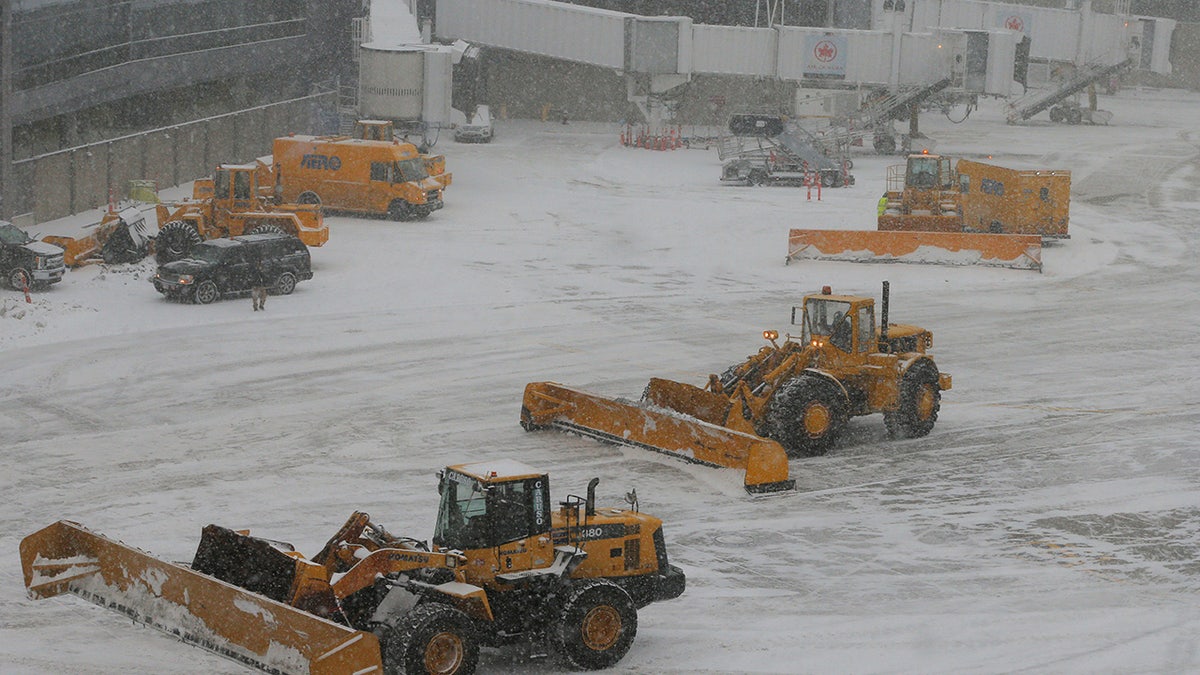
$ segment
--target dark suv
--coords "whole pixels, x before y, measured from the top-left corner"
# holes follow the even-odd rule
[[[310,255],[304,243],[293,235],[269,233],[208,240],[194,246],[186,258],[161,265],[152,281],[156,289],[169,298],[193,301],[202,304],[209,304],[224,295],[247,293],[254,286],[257,275],[255,267],[260,257],[268,281],[267,286],[274,293],[284,295],[292,293],[298,281],[312,279]]]
[[[32,239],[25,231],[6,221],[0,221],[0,278],[4,279],[9,286],[17,290],[28,288],[43,288],[61,281],[65,272],[64,251],[61,247]]]

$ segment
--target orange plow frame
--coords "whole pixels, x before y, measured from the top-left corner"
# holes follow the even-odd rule
[[[772,492],[794,489],[794,481],[788,478],[788,459],[783,447],[773,441],[681,415],[598,396],[552,382],[527,383],[523,399],[522,422],[528,427],[553,426],[609,442],[652,450],[705,465],[738,469],[745,472],[744,484],[747,491],[753,493]]]
[[[892,262],[991,266],[1042,271],[1041,238],[1037,235],[1023,235],[947,232],[815,230],[790,229],[787,262],[800,259],[837,260],[855,262]]]
[[[129,616],[136,621],[164,631],[188,643],[271,673],[322,675],[383,673],[379,644],[375,635],[343,626],[191,570],[185,566],[158,560],[146,553],[93,532],[71,521],[60,521],[24,538],[19,546],[25,584],[32,598],[45,598],[69,592]]]

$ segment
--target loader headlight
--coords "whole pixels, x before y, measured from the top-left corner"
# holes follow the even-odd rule
[[[778,332],[774,330],[763,330],[763,335],[764,339],[774,342],[778,337]]]
[[[193,283],[194,278],[192,275],[179,275],[178,280],[179,283],[184,285]]]

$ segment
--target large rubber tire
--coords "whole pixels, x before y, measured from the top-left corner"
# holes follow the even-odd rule
[[[1073,125],[1079,125],[1082,121],[1082,113],[1080,109],[1076,108],[1068,108],[1065,112],[1065,119],[1068,124]]]
[[[200,283],[196,288],[193,294],[193,300],[198,304],[210,304],[216,301],[220,296],[220,292],[214,281],[206,280]]]
[[[187,257],[193,247],[204,240],[193,225],[184,221],[171,221],[162,226],[155,240],[156,262],[161,265]]]
[[[834,170],[829,170],[821,173],[820,179],[822,187],[827,188],[835,187],[838,180],[838,173]]]
[[[7,277],[7,281],[11,288],[19,291],[24,289],[33,287],[33,277],[28,271],[19,267],[10,271]]]
[[[247,232],[247,234],[277,234],[281,235],[288,234],[282,227],[273,223],[265,223],[256,225]]]
[[[790,456],[815,456],[825,454],[841,435],[849,420],[849,403],[843,390],[833,381],[815,375],[802,375],[787,383],[773,398],[768,408],[767,419],[770,436],[781,444]]]
[[[273,289],[278,295],[290,295],[295,289],[297,282],[295,275],[289,272],[285,272],[276,279]]]
[[[1064,121],[1064,114],[1062,109],[1057,106],[1055,106],[1050,109],[1049,113],[1049,117],[1051,121],[1056,123],[1060,123]]]
[[[572,587],[561,607],[557,624],[550,632],[550,641],[558,658],[566,665],[576,669],[593,670],[611,667],[621,660],[631,647],[637,631],[637,613],[635,603],[626,591],[612,582],[601,580],[583,581]]]
[[[460,610],[449,605],[438,603],[426,603],[419,605],[398,620],[394,626],[382,625],[374,630],[380,642],[384,671],[389,675],[402,673],[406,675],[468,675],[474,672],[478,661],[479,645],[472,629],[470,619]]]
[[[298,203],[309,205],[322,205],[322,200],[315,192],[309,191],[305,191],[300,194],[297,199]]]
[[[885,411],[884,416],[885,425],[891,437],[912,438],[925,436],[934,428],[940,408],[940,388],[937,367],[930,361],[920,361],[909,368],[900,382],[899,405],[896,411]]]
[[[389,219],[396,221],[405,221],[412,218],[412,206],[403,200],[397,199],[392,201],[389,205],[387,213]]]
[[[766,184],[767,178],[765,172],[758,170],[752,170],[748,176],[748,181],[751,186],[762,186]]]

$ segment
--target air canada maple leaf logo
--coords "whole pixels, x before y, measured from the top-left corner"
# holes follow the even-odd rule
[[[1005,22],[1005,28],[1016,31],[1024,31],[1024,22],[1022,18],[1018,16],[1009,16]]]
[[[823,40],[816,45],[814,49],[814,55],[820,62],[829,62],[835,59],[838,51],[836,46],[831,41]]]

